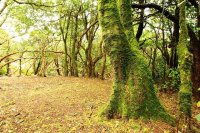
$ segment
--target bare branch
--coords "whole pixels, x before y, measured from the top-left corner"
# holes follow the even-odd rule
[[[7,6],[7,1],[9,0],[4,0],[2,3],[2,7],[0,7],[0,14],[5,10]]]
[[[148,3],[150,4],[132,4],[131,7],[134,8],[143,9],[147,8],[151,8],[155,9],[161,13],[163,13],[164,16],[170,20],[176,23],[179,23],[178,19],[168,11],[162,7],[153,3]]]

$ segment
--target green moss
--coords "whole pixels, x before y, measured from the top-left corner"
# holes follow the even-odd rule
[[[192,112],[191,105],[192,107],[192,92],[191,75],[192,59],[192,55],[189,51],[188,48],[188,44],[187,40],[188,36],[188,32],[187,27],[185,15],[185,6],[186,2],[183,0],[179,0],[180,6],[180,17],[179,21],[180,27],[180,33],[178,47],[178,51],[179,63],[180,79],[181,82],[179,92],[179,119],[179,127],[181,130],[185,130],[186,132],[190,132],[190,120]]]
[[[191,110],[192,102],[191,101],[192,97],[192,93],[187,91],[188,90],[181,90],[179,93],[179,107],[180,113],[179,111],[180,114],[178,115],[182,115],[183,114],[189,116],[190,118],[192,113]]]
[[[126,117],[130,118],[159,119],[172,123],[174,123],[174,119],[166,112],[160,103],[155,93],[152,78],[151,73],[147,65],[148,63],[139,50],[138,45],[134,36],[133,32],[132,23],[130,20],[131,13],[130,0],[118,0],[118,7],[116,1],[117,0],[99,0],[98,8],[99,12],[99,21],[102,28],[102,33],[104,42],[106,46],[106,49],[111,59],[111,63],[114,68],[114,76],[113,93],[109,102],[102,114],[108,118],[117,118]]]
[[[169,123],[174,124],[175,122],[173,118],[167,113],[162,105],[161,105],[159,100],[156,95],[150,70],[149,69],[146,64],[146,60],[140,55],[136,55],[133,66],[134,66],[132,70],[133,70],[133,78],[130,79],[129,83],[131,90],[131,100],[132,98],[131,105],[130,113],[129,115],[134,118],[143,117],[141,118],[148,119],[159,119]]]

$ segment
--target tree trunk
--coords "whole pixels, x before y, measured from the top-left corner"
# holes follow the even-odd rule
[[[68,76],[69,72],[68,67],[69,62],[68,64],[68,54],[67,41],[69,29],[71,17],[72,11],[71,12],[70,10],[69,15],[66,19],[66,17],[64,17],[64,22],[63,22],[64,24],[62,24],[61,15],[60,18],[60,30],[62,35],[62,39],[64,44],[64,54],[65,52],[64,59],[64,76]],[[66,24],[67,22],[66,27],[65,26],[65,22]]]
[[[9,76],[10,74],[10,63],[8,63],[6,66],[6,76]],[[6,62],[9,62],[10,60],[8,57],[6,60]]]
[[[19,76],[21,76],[22,72],[22,62],[23,52],[21,56],[20,55],[19,64]]]
[[[178,60],[177,51],[177,47],[179,39],[179,24],[175,23],[174,24],[174,29],[171,42],[170,46],[171,48],[171,52],[170,63],[169,67],[172,68],[177,68],[178,66]],[[179,16],[179,8],[176,8],[175,11],[175,17],[178,18]]]
[[[54,61],[54,63],[56,67],[57,74],[60,76],[61,74],[59,66],[59,63],[58,58],[55,58]]]
[[[154,48],[153,51],[152,64],[152,77],[155,81],[156,77],[156,72],[155,68],[157,67],[155,67],[156,63],[155,65],[157,53],[157,48]]]
[[[193,58],[192,73],[192,81],[193,95],[198,102],[200,99],[200,91],[198,91],[198,88],[200,88],[200,44],[199,46],[200,42],[197,38],[196,35],[189,30],[190,38],[190,44],[192,48]]]
[[[38,60],[40,61],[38,61],[36,69],[34,69],[34,75],[38,75],[39,70],[41,66],[41,59]]]
[[[138,28],[136,35],[136,39],[139,43],[140,38],[142,35],[144,27],[144,9],[139,9],[141,10],[140,13],[140,20]],[[139,0],[139,4],[144,4],[145,1],[143,0]]]
[[[22,72],[22,59],[19,59],[19,76],[21,76]]]
[[[139,50],[137,42],[135,38],[133,40],[132,19],[130,19],[131,13],[131,4],[130,0],[119,0],[118,2],[120,10],[120,16],[117,6],[117,0],[99,0],[99,8],[98,6],[99,14],[99,21],[102,28],[102,33],[104,42],[108,53],[111,59],[111,63],[114,68],[114,76],[113,93],[110,101],[107,107],[102,114],[109,118],[122,118],[120,117],[136,118],[141,117],[146,118],[150,118],[161,119],[173,123],[173,119],[169,116],[161,105],[155,93],[152,78],[151,73],[147,65],[147,62]]]
[[[47,65],[45,57],[45,49],[42,49],[41,54],[41,62],[39,63],[41,63],[39,68],[38,75],[38,76],[45,77],[46,77],[46,65]]]
[[[180,6],[180,13],[179,18],[180,30],[178,48],[179,66],[178,66],[180,73],[180,78],[181,82],[179,92],[179,114],[178,129],[179,129],[183,130],[180,132],[186,133],[190,132],[191,128],[190,127],[190,121],[192,112],[191,108],[192,102],[192,92],[191,75],[192,59],[192,55],[189,51],[187,47],[188,43],[187,40],[188,36],[186,20],[185,15],[185,6],[186,2],[183,0],[179,0]]]
[[[101,75],[100,75],[102,80],[104,80],[104,76],[106,65],[106,53],[103,47],[103,51],[102,64]]]
[[[77,63],[76,59],[77,60],[76,54],[76,50],[77,36],[78,32],[77,34],[78,30],[77,32],[78,28],[78,12],[77,15],[75,17],[75,26],[73,38],[72,51],[72,70],[73,68],[71,75],[71,76],[75,76],[78,77],[78,72]]]
[[[67,45],[68,44],[64,43],[64,49],[65,53],[64,58],[65,56],[64,61],[64,76],[68,76],[69,72],[68,67],[68,60],[67,53],[68,55]]]

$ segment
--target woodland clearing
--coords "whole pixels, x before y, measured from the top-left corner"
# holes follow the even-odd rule
[[[0,83],[1,87],[0,92],[0,132],[6,133],[11,132],[24,133],[31,132],[38,133],[73,132],[82,132],[86,133],[91,132],[144,132],[163,133],[173,132],[176,128],[159,121],[153,121],[129,120],[130,121],[118,119],[103,121],[97,116],[100,109],[109,99],[112,89],[112,84],[111,80],[104,80],[84,78],[64,77],[31,77],[1,77]],[[171,114],[175,116],[177,112],[177,103],[174,104],[178,95],[174,94],[164,93],[159,93],[159,97],[162,103]],[[198,112],[198,109],[194,105],[193,113],[194,117]]]

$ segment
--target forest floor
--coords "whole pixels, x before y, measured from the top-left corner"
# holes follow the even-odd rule
[[[98,113],[101,107],[108,101],[111,94],[111,88],[112,84],[111,80],[104,80],[104,81],[96,79],[80,78],[76,78],[72,77],[68,78],[62,77],[43,77],[0,77],[0,132],[7,133],[16,133],[55,133],[59,132],[64,133],[73,132],[88,133],[92,132],[103,133],[107,132],[111,133],[115,132],[138,133],[169,133],[174,132],[175,128],[167,124],[160,121],[154,121],[150,120],[145,122],[140,120],[102,120],[98,117]],[[164,94],[160,93],[159,96],[161,101],[170,113],[175,116],[177,112],[177,94]],[[198,113],[198,109],[194,106],[194,116]]]

